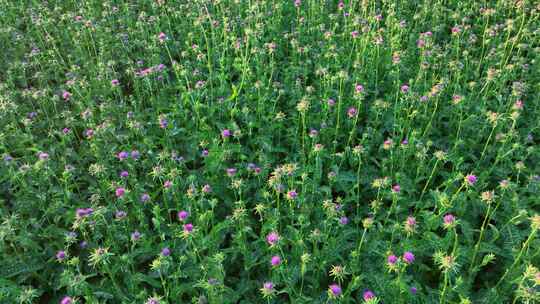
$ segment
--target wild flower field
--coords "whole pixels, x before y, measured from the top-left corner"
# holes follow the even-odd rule
[[[230,303],[399,303],[540,303],[540,63],[540,3],[533,0],[454,1],[388,0],[177,0],[102,0],[22,1],[0,0],[0,217],[0,303],[171,303],[225,304]]]

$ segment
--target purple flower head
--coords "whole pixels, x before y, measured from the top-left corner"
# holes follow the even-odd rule
[[[84,131],[86,132],[84,133],[86,138],[92,138],[94,135],[94,130],[92,129],[88,129]]]
[[[62,298],[60,302],[60,304],[72,304],[73,302],[72,298],[68,296],[66,296]]]
[[[271,265],[273,266],[277,266],[281,264],[281,259],[280,257],[276,255],[277,256],[272,256],[271,259]]]
[[[62,261],[66,258],[66,254],[65,251],[61,251],[63,250],[59,251],[56,254],[56,258],[58,261]]]
[[[207,157],[209,155],[209,151],[207,149],[203,149],[205,150],[202,150],[201,155],[203,157]]]
[[[405,84],[401,86],[401,92],[403,93],[407,93],[409,90],[409,86]]]
[[[466,176],[466,180],[468,184],[472,186],[473,185],[477,182],[477,176],[475,175],[470,174]]]
[[[126,217],[127,215],[128,214],[124,211],[120,210],[116,212],[115,215],[115,216],[117,220],[120,220]]]
[[[330,97],[327,101],[328,106],[334,106],[335,104],[335,100],[331,98]]]
[[[71,93],[67,91],[63,91],[62,96],[65,101],[69,101],[72,95]]]
[[[159,122],[160,128],[164,129],[168,127],[168,120],[166,118],[162,117],[160,117]]]
[[[122,198],[120,197],[124,196],[125,192],[126,192],[125,188],[121,187],[120,187],[115,190],[115,194],[117,198]]]
[[[331,296],[335,297],[339,297],[342,293],[342,291],[341,287],[337,284],[334,283],[334,284],[329,285],[329,291],[331,295]]]
[[[147,304],[159,304],[159,302],[160,302],[158,298],[152,297],[153,298],[149,298],[146,303]]]
[[[124,160],[125,159],[129,156],[128,152],[124,151],[122,151],[117,154],[117,158],[120,160]]]
[[[399,184],[395,184],[392,188],[392,192],[395,193],[400,193],[401,189]]]
[[[267,292],[272,292],[274,288],[274,284],[271,282],[265,282],[263,285],[263,289]]]
[[[229,129],[226,129],[222,130],[221,134],[223,138],[227,138],[231,136],[231,131]]]
[[[122,171],[121,171],[119,175],[120,175],[121,178],[127,178],[129,175],[128,171],[124,170]]]
[[[354,118],[357,114],[358,112],[356,108],[354,107],[350,107],[347,112],[348,117],[350,118]]]
[[[362,93],[364,91],[364,87],[360,84],[356,84],[355,87],[355,92],[358,94]]]
[[[49,158],[49,154],[44,152],[41,152],[38,154],[38,158],[41,160],[48,160]]]
[[[140,200],[142,202],[146,202],[150,200],[150,198],[149,194],[145,193],[141,195]]]
[[[164,32],[160,32],[158,35],[158,40],[162,43],[167,39],[167,35]]]
[[[267,235],[266,239],[269,245],[271,246],[276,245],[280,238],[278,233],[276,232],[271,232]]]
[[[296,198],[297,198],[298,194],[295,190],[292,190],[287,193],[287,197],[288,199],[292,200]]]
[[[341,217],[339,221],[341,225],[347,225],[349,221],[349,220],[346,216],[342,216],[344,217]]]
[[[166,188],[170,188],[172,186],[172,182],[170,180],[166,180],[163,185],[165,189]]]
[[[207,193],[211,193],[212,191],[212,189],[210,185],[209,184],[205,184],[202,188],[202,192]]]
[[[392,254],[387,257],[387,263],[390,265],[394,265],[396,264],[398,260],[397,256],[396,256]]]
[[[412,227],[416,226],[417,222],[415,218],[416,217],[409,216],[408,218],[407,216],[406,224],[411,227]]]
[[[193,224],[189,223],[188,223],[184,225],[183,224],[183,229],[185,233],[191,233],[193,230]]]
[[[226,171],[227,175],[230,177],[234,176],[236,174],[237,170],[234,168],[228,168]]]
[[[363,297],[364,301],[368,301],[374,298],[375,298],[375,294],[371,291],[369,290],[365,290],[363,293]]]
[[[114,86],[118,86],[120,83],[118,79],[114,79],[111,81],[111,85]]]
[[[356,31],[352,31],[351,34],[352,38],[357,38],[359,34],[359,32],[355,30]]]
[[[62,132],[64,133],[62,134],[68,134],[70,131],[70,129],[66,127],[67,128],[63,128]]]
[[[162,249],[161,254],[163,256],[170,256],[171,252],[171,250],[167,247],[166,247]]]
[[[414,262],[415,258],[414,254],[412,252],[408,251],[406,251],[403,255],[403,260],[408,264],[410,264]]]
[[[299,7],[301,4],[301,0],[295,0],[294,3],[295,7]]]
[[[182,221],[184,221],[189,215],[189,213],[187,211],[183,210],[181,211],[179,211],[177,215],[179,220]]]
[[[413,286],[413,287],[410,288],[410,291],[413,295],[417,293],[417,288]]]
[[[134,151],[131,151],[131,158],[134,159],[138,159],[140,156],[140,152],[136,150],[132,150]]]
[[[455,222],[456,220],[454,215],[450,214],[446,214],[443,218],[444,225],[448,227],[452,226]]]
[[[93,209],[91,208],[78,208],[76,211],[76,216],[77,218],[81,218],[89,215],[93,213]]]
[[[37,112],[31,112],[27,114],[27,118],[30,119],[32,119],[36,117],[37,116]]]
[[[141,233],[138,231],[133,231],[135,232],[131,233],[131,240],[134,241],[134,242],[139,240],[141,236]]]

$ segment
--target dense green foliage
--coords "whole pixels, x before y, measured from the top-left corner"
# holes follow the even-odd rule
[[[534,0],[469,1],[313,0],[176,0],[76,0],[18,1],[0,0],[0,221],[0,303],[343,303],[540,303],[540,200],[539,151],[540,123],[540,5]]]

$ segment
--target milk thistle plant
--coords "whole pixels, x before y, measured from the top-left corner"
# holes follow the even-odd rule
[[[170,303],[337,303],[540,303],[540,153],[538,144],[540,135],[540,5],[534,0],[468,1],[313,0],[253,1],[207,0],[185,1],[143,0],[0,1],[0,170],[0,303]]]

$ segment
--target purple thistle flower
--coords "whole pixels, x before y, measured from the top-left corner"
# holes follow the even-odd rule
[[[189,213],[187,211],[183,210],[181,211],[179,211],[177,215],[179,220],[182,221],[184,221],[189,215]]]
[[[344,217],[341,217],[339,221],[341,225],[347,225],[349,221],[349,220],[346,216],[342,216]]]
[[[127,158],[128,156],[128,152],[124,151],[122,151],[118,153],[117,156],[119,160],[123,160]]]
[[[172,186],[172,182],[170,180],[166,180],[163,185],[165,189],[166,188],[170,188]]]
[[[118,86],[120,83],[118,79],[114,79],[111,81],[111,85],[114,86]]]
[[[64,90],[62,94],[62,96],[65,101],[69,101],[72,95],[70,92]]]
[[[203,157],[207,157],[209,155],[209,151],[207,149],[203,149],[205,150],[202,150],[201,155]]]
[[[66,254],[65,251],[61,251],[63,250],[59,251],[56,254],[56,258],[58,261],[62,261],[66,258]]]
[[[221,134],[223,138],[227,138],[231,136],[231,131],[229,129],[226,129],[222,130]]]
[[[193,230],[193,224],[189,223],[188,223],[184,225],[183,224],[183,229],[185,233],[191,233]]]
[[[124,211],[120,210],[121,211],[117,211],[115,214],[116,219],[119,220],[120,220],[126,217],[127,215],[128,214]]]
[[[278,233],[276,232],[271,232],[267,235],[266,239],[270,246],[272,246],[276,244],[279,240],[280,238]]]
[[[334,283],[335,284],[331,284],[329,287],[330,294],[334,297],[338,297],[342,294],[342,290],[340,286],[339,285]]]
[[[292,190],[287,193],[287,197],[288,199],[292,200],[296,198],[297,198],[298,194],[295,190]]]
[[[237,170],[234,168],[230,168],[226,169],[226,172],[229,177],[231,177],[236,174]]]
[[[395,193],[400,193],[401,189],[399,184],[395,184],[392,188],[392,192]]]
[[[49,158],[49,154],[44,152],[41,152],[38,154],[38,158],[41,160],[48,160]]]
[[[72,304],[73,302],[72,298],[68,296],[65,296],[61,299],[60,304]]]
[[[166,247],[162,249],[161,254],[161,255],[167,257],[165,256],[170,256],[171,252],[171,250],[167,247]]]
[[[466,176],[466,180],[468,184],[472,186],[473,185],[477,182],[477,176],[475,175],[470,174]]]
[[[150,198],[149,194],[145,193],[141,195],[140,200],[142,202],[146,202],[150,200]]]
[[[364,87],[360,84],[356,84],[355,87],[355,92],[358,94],[362,93],[364,91]]]
[[[134,242],[139,240],[141,236],[141,233],[138,231],[133,231],[135,232],[131,233],[131,240],[134,241]]]
[[[202,188],[202,192],[207,193],[211,193],[212,191],[212,189],[210,185],[209,184],[205,184]]]
[[[121,187],[120,187],[115,190],[115,194],[117,198],[122,198],[120,197],[124,196],[125,192],[126,192],[125,188]]]
[[[93,209],[91,208],[78,208],[76,211],[76,216],[77,218],[81,218],[89,215],[93,213]]]
[[[124,170],[120,172],[120,176],[121,178],[125,178],[129,176],[129,175],[128,171]]]
[[[396,256],[392,254],[387,257],[387,263],[390,265],[394,265],[396,264],[398,260],[397,256]]]
[[[132,150],[134,151],[131,151],[131,158],[134,159],[138,159],[140,156],[140,152],[136,150]]]
[[[446,214],[443,218],[444,225],[446,226],[450,226],[454,224],[456,220],[454,215],[450,214]]]
[[[410,288],[410,291],[413,295],[417,293],[417,288],[413,286],[413,287]]]
[[[403,254],[403,260],[408,264],[410,264],[414,262],[415,258],[414,254],[412,252],[408,251]]]
[[[276,255],[277,256],[272,256],[271,259],[271,265],[273,266],[277,266],[281,264],[281,259],[280,257]]]
[[[271,282],[266,282],[263,284],[263,288],[266,292],[270,293],[272,292],[274,288],[274,284]]]
[[[365,290],[363,293],[363,297],[364,301],[368,301],[374,298],[375,298],[375,294],[371,291],[369,290]]]
[[[347,112],[348,117],[351,118],[355,117],[357,114],[358,113],[356,108],[354,107],[350,107]]]
[[[331,98],[330,97],[327,101],[328,106],[330,106],[330,107],[335,105],[335,100]]]
[[[409,90],[409,86],[405,84],[401,86],[401,92],[403,93],[407,93]]]

